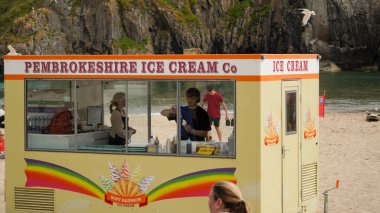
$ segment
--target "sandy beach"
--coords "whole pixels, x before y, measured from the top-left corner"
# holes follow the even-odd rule
[[[327,113],[324,118],[320,118],[320,212],[323,212],[323,191],[335,186],[335,179],[340,179],[340,188],[329,192],[329,212],[340,213],[356,212],[365,213],[371,212],[372,213],[379,212],[380,208],[380,122],[369,122],[365,121],[365,113]]]
[[[369,122],[365,121],[365,113],[327,113],[324,118],[320,118],[320,205],[319,211],[323,213],[323,191],[330,188],[334,187],[336,178],[340,180],[340,189],[329,191],[329,212],[334,213],[356,213],[379,212],[380,206],[380,122]],[[0,159],[0,212],[5,212],[4,207],[4,168],[5,160]],[[167,124],[167,120],[158,117],[159,121],[155,121],[157,128],[161,127],[159,132],[167,132],[167,128],[171,130],[176,127],[173,121]],[[223,127],[225,131],[229,131],[228,127]],[[165,122],[160,126],[160,122]],[[229,136],[223,135],[224,138]],[[138,123],[133,124],[138,125]]]

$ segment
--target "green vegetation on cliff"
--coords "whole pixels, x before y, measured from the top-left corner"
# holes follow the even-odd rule
[[[117,0],[118,3],[123,7],[127,9],[133,8],[131,7],[135,4],[132,3],[134,3],[133,0]],[[139,3],[144,0],[138,0]]]
[[[0,1],[0,31],[4,35],[9,34],[7,33],[11,30],[13,22],[16,18],[24,16],[30,12],[32,11],[32,7],[36,9],[42,6],[44,0],[10,0],[6,1]]]
[[[256,32],[258,26],[260,21],[262,18],[266,19],[269,15],[271,7],[271,0],[263,0],[261,5],[253,5],[251,0],[244,0],[237,3],[232,7],[228,9],[226,18],[225,18],[228,28],[232,28],[236,26],[237,21],[240,19],[246,19],[249,17],[249,26],[251,26],[252,27],[248,29],[248,31],[253,30],[253,32]],[[247,29],[238,27],[238,31],[239,35],[242,35]],[[246,10],[249,9],[248,11]]]
[[[146,41],[139,43],[141,42],[137,42],[130,38],[125,36],[115,41],[114,40],[114,45],[122,49],[124,52],[128,50],[135,50],[138,52],[146,52],[145,45],[146,45]]]
[[[190,7],[193,6],[197,7],[197,0],[190,0],[182,2],[182,4],[174,3],[173,2],[175,1],[171,0],[159,0],[160,4],[171,12],[173,12],[176,16],[178,21],[187,24],[192,24],[196,26],[200,26],[201,23],[199,19],[196,15],[192,13]]]
[[[243,16],[246,8],[250,6],[250,2],[253,2],[250,0],[244,0],[239,2],[233,7],[229,8],[228,13],[228,17],[230,21],[236,20],[238,18]]]
[[[251,25],[253,30],[253,32],[257,32],[258,26],[259,23],[261,18],[267,19],[269,16],[271,8],[271,1],[269,0],[265,0],[267,1],[264,1],[262,6],[254,8],[252,17],[251,21]]]

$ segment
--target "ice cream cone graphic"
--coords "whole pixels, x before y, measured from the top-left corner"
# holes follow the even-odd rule
[[[306,113],[306,124],[304,134],[304,138],[307,139],[311,139],[316,137],[316,131],[315,127],[314,122],[311,117],[312,117],[311,115],[310,108]]]
[[[279,138],[276,127],[273,124],[273,118],[271,114],[270,113],[267,117],[267,123],[265,128],[265,132],[264,143],[266,145],[273,145],[278,143],[279,142]]]
[[[109,179],[101,175],[100,179],[107,191],[106,195],[106,199],[112,203],[113,202],[123,204],[127,204],[127,206],[132,206],[130,205],[145,203],[146,199],[145,191],[148,189],[149,185],[153,182],[154,176],[142,177],[140,165],[136,167],[132,172],[127,161],[125,160],[123,163],[121,170],[120,170],[113,164],[109,162],[109,170],[112,177]]]

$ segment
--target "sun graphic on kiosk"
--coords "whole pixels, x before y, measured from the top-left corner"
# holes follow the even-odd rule
[[[273,145],[278,144],[279,140],[278,131],[279,133],[279,128],[280,124],[278,122],[276,126],[274,125],[273,118],[272,114],[268,114],[267,116],[265,130],[264,144],[267,145]]]
[[[103,185],[103,187],[107,190],[106,195],[107,200],[111,201],[115,203],[126,205],[133,205],[137,204],[146,203],[147,198],[145,193],[153,181],[155,177],[153,176],[142,177],[141,169],[140,164],[133,170],[125,159],[120,170],[113,164],[109,162],[108,164],[109,166],[110,178],[105,177],[102,175],[100,175],[100,180]]]

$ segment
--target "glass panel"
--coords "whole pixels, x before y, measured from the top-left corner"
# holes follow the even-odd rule
[[[71,149],[75,148],[75,141],[72,116],[73,114],[73,107],[71,95],[71,81],[67,80],[26,80],[26,100],[27,144],[27,148],[34,149]]]
[[[107,151],[126,152],[125,142],[126,144],[126,134],[125,124],[127,124],[127,120],[125,118],[127,114],[125,106],[126,102],[127,81],[110,80],[102,82],[103,90],[103,118],[104,124],[102,128],[104,131],[108,131],[109,137],[108,145],[101,148],[102,150]]]
[[[292,134],[296,133],[297,129],[296,130],[297,126],[296,120],[297,122],[296,114],[297,116],[296,100],[296,91],[287,91],[285,95],[286,97],[286,133],[288,134]]]
[[[127,151],[125,144],[128,141],[128,152],[155,154],[174,154],[178,153],[195,155],[231,157],[235,155],[235,137],[234,133],[235,103],[235,82],[227,80],[221,81],[180,81],[166,80],[136,81],[122,80],[26,80],[26,116],[28,137],[27,142],[27,148],[35,149],[80,150],[92,151],[123,152]],[[180,123],[175,121],[180,118]]]
[[[177,96],[177,85],[176,81],[151,81],[150,91],[151,99],[151,134],[153,137],[155,143],[159,142],[158,147],[158,153],[164,153],[168,154],[173,153],[177,153],[177,148],[175,144],[177,132],[176,117],[175,110],[176,112]]]
[[[129,131],[131,136],[129,142],[129,147],[136,146],[140,146],[144,144],[147,144],[149,131],[148,124],[148,81],[128,81],[128,88],[127,109],[127,113],[129,118],[128,122],[129,126]],[[134,134],[131,134],[134,130],[136,130]]]
[[[109,129],[104,128],[103,113],[103,82],[100,80],[76,80],[76,90],[77,122],[77,148],[82,149],[87,146],[104,145],[108,145],[109,141]]]
[[[235,101],[234,83],[231,81],[189,81],[185,82],[180,82],[180,96],[181,112],[182,118],[180,123],[181,127],[180,135],[181,140],[179,149],[181,154],[213,155],[220,156],[233,156],[235,144],[234,135],[233,136],[235,122],[234,115],[235,108],[234,99]],[[227,100],[229,103],[225,104]]]

